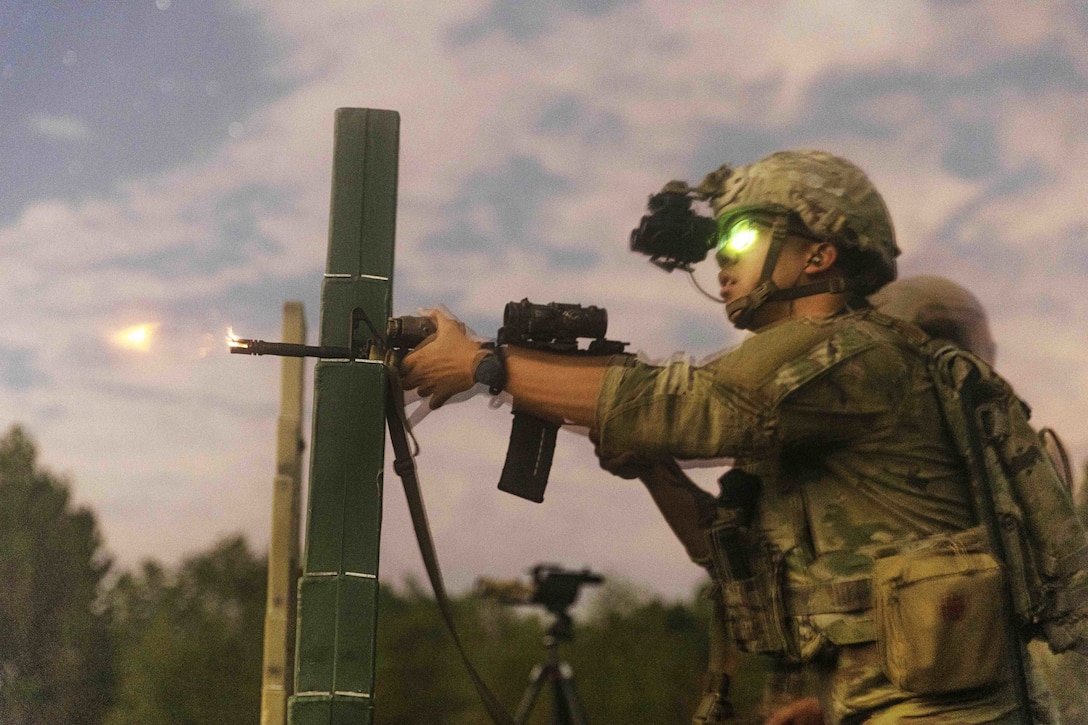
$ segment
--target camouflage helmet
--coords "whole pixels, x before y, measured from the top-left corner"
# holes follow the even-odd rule
[[[706,176],[696,191],[708,200],[718,220],[753,211],[791,214],[799,218],[815,237],[831,244],[841,251],[856,250],[863,259],[860,271],[865,280],[859,291],[868,294],[896,278],[896,258],[899,253],[889,212],[881,196],[865,173],[851,162],[826,152],[804,150],[778,152],[752,164],[733,168],[724,166]]]
[[[947,340],[975,354],[993,366],[996,355],[996,348],[985,311],[978,299],[965,288],[953,281],[942,277],[922,275],[897,280],[885,286],[870,297],[871,304],[882,313],[912,322],[932,336]]]

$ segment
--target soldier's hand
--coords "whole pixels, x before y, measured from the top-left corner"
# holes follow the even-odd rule
[[[660,462],[642,457],[637,453],[629,452],[609,457],[601,457],[599,447],[596,451],[601,468],[616,476],[626,479],[640,478],[651,473]]]
[[[451,397],[474,386],[473,378],[475,357],[481,345],[469,338],[464,324],[438,310],[430,310],[425,313],[436,323],[436,332],[427,338],[401,361],[400,368],[404,390],[418,389],[420,396],[430,396],[429,407],[433,409],[438,408]]]

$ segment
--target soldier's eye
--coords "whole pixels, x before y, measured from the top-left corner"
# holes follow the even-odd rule
[[[730,223],[721,230],[719,234],[716,253],[719,263],[731,263],[736,261],[755,244],[759,237],[759,225],[750,219],[742,219],[737,221]]]

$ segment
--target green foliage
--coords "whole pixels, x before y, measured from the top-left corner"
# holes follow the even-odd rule
[[[151,562],[117,580],[109,599],[118,651],[116,703],[104,725],[238,723],[258,721],[265,575],[264,564],[249,553],[241,539],[231,539],[181,565],[175,573]],[[709,603],[668,603],[643,595],[623,584],[609,583],[588,607],[576,608],[575,639],[560,646],[561,656],[573,666],[580,695],[591,722],[600,725],[640,722],[686,725],[699,696],[706,661]],[[382,725],[477,725],[488,720],[431,596],[412,581],[402,588],[381,587],[379,594],[375,712]],[[543,637],[552,618],[537,608],[512,608],[466,595],[453,602],[459,634],[482,677],[511,712],[518,706],[533,666],[544,659]],[[746,709],[758,697],[762,674],[758,663],[748,659],[737,682],[735,702]],[[535,706],[531,725],[549,723],[552,697],[546,688]]]
[[[708,624],[691,609],[677,604],[668,605],[658,600],[639,602],[629,592],[610,584],[600,595],[592,617],[580,629],[570,659],[579,675],[579,690],[586,702],[587,713],[593,722],[628,722],[681,723],[688,719],[698,700],[705,671]]]
[[[589,720],[596,725],[643,723],[687,725],[701,693],[708,648],[709,602],[667,603],[638,593],[627,585],[608,583],[589,608],[575,608],[574,640],[560,646],[561,657],[572,665],[578,692]],[[403,594],[384,587],[380,595],[375,706],[378,720],[385,725],[474,725],[489,722],[431,598],[411,582]],[[532,666],[544,660],[543,636],[552,619],[543,610],[507,607],[467,596],[454,601],[458,631],[482,677],[512,714],[527,687]],[[742,661],[743,673],[738,679],[737,704],[749,709],[759,696],[762,683],[762,666],[752,658]],[[535,705],[531,725],[550,723],[551,695],[545,688]]]
[[[266,561],[252,554],[241,537],[224,540],[209,551],[186,560],[173,574],[154,562],[145,563],[137,574],[127,573],[120,577],[108,596],[117,650],[117,684],[114,705],[103,722],[107,725],[133,725],[149,723],[160,725],[218,725],[222,723],[254,723],[259,721],[266,575]]]
[[[0,442],[0,634],[0,723],[7,725],[193,725],[259,722],[267,563],[236,536],[171,568],[149,560],[136,571],[121,574],[103,595],[103,578],[109,568],[92,512],[71,505],[67,482],[38,467],[35,447],[23,430],[14,427]],[[594,601],[575,609],[574,639],[560,646],[560,655],[572,665],[583,706],[594,725],[640,722],[686,725],[700,694],[707,654],[709,602],[667,603],[611,581],[601,591],[587,590]],[[488,720],[431,597],[410,581],[405,587],[379,589],[375,718],[384,725],[477,725]],[[552,618],[539,608],[510,607],[464,595],[453,602],[460,635],[480,674],[512,713],[520,701],[533,666],[544,660],[543,638]],[[763,674],[755,660],[742,660],[733,701],[746,710],[758,695]],[[546,688],[539,697],[530,724],[549,723],[552,696]]]
[[[421,591],[417,584],[409,581],[403,593],[382,586],[379,596],[375,704],[378,720],[385,725],[475,725],[488,720],[432,598]],[[537,620],[516,615],[512,610],[471,597],[463,597],[453,602],[458,631],[473,662],[483,678],[504,703],[516,703],[532,665],[539,657],[542,628]]]
[[[6,725],[97,724],[108,699],[110,674],[108,630],[104,616],[96,605],[100,583],[111,565],[102,550],[102,542],[93,512],[72,505],[68,483],[38,465],[36,447],[24,430],[16,425],[0,441],[0,644],[0,721]]]
[[[569,658],[578,675],[578,684],[590,720],[596,724],[641,722],[688,724],[701,695],[708,657],[711,605],[709,599],[697,598],[692,603],[666,602],[639,594],[623,583],[608,583],[596,600],[587,621],[579,625],[579,634]],[[739,672],[731,688],[731,697],[738,711],[750,711],[761,696],[763,676],[762,663],[756,658],[739,655]]]

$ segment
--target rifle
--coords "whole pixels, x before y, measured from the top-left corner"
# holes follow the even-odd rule
[[[628,343],[606,340],[607,312],[602,308],[560,303],[534,304],[525,299],[505,305],[503,327],[498,331],[497,346],[510,345],[566,355],[597,356],[621,354]],[[508,449],[498,489],[537,503],[542,503],[553,458],[558,425],[521,411],[514,408]],[[578,338],[592,339],[587,348],[579,349]]]
[[[266,355],[296,357],[310,357],[340,360],[382,360],[386,349],[396,355],[402,355],[411,350],[436,331],[435,323],[428,317],[409,316],[388,318],[385,335],[380,334],[360,307],[355,308],[352,313],[348,347],[317,346],[239,338],[232,334],[227,338],[231,354]],[[361,329],[361,324],[365,324],[370,335],[366,336]]]
[[[600,307],[558,303],[536,304],[525,299],[505,305],[503,325],[498,332],[496,346],[510,345],[565,355],[602,356],[622,353],[628,343],[606,340],[607,311]],[[314,357],[329,359],[383,359],[388,352],[395,357],[404,355],[436,331],[435,323],[429,317],[407,316],[388,318],[385,334],[380,334],[361,309],[356,308],[352,314],[348,347],[315,346],[229,337],[230,352],[236,354]],[[515,409],[508,448],[498,488],[503,491],[537,503],[542,503],[554,454],[558,425]],[[592,340],[585,349],[580,349],[578,339]]]

